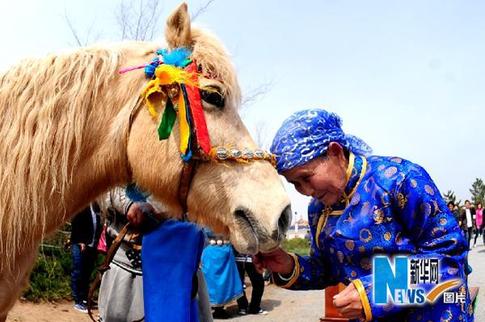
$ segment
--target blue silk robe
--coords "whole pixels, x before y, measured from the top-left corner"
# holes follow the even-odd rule
[[[439,192],[429,175],[422,167],[400,158],[373,156],[367,158],[350,154],[345,195],[339,204],[332,207],[326,207],[317,200],[312,200],[308,208],[312,239],[310,256],[294,256],[297,260],[293,278],[283,286],[294,290],[321,289],[340,282],[347,285],[352,282],[359,291],[364,308],[367,321],[389,320],[396,321],[473,321],[473,312],[467,290],[465,270],[467,251],[467,244],[454,216],[450,213]],[[433,305],[406,307],[391,304],[383,305],[376,305],[373,300],[372,256],[376,254],[395,255],[400,254],[407,255],[411,258],[437,258],[440,263],[439,282],[458,277],[464,282],[451,291],[466,293],[465,303],[445,304],[441,296]],[[286,282],[276,281],[279,285]]]

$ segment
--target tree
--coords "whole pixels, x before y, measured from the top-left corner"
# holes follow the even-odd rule
[[[482,206],[485,200],[485,184],[482,179],[478,178],[477,177],[472,185],[472,188],[470,189],[469,190],[472,196],[471,198],[473,203],[475,204],[482,203]]]
[[[250,90],[245,94],[242,97],[241,105],[244,109],[250,106],[263,97],[270,91],[274,83],[270,82],[265,82],[267,83],[262,83],[260,84],[256,87]]]
[[[96,42],[100,37],[100,33],[93,35],[93,28],[95,24],[95,20],[92,21],[90,26],[87,30],[87,31],[82,34],[85,36],[82,36],[75,26],[74,23],[70,17],[67,12],[65,9],[64,16],[69,29],[70,30],[75,42],[75,45],[81,47],[87,46],[89,43]]]
[[[155,32],[159,27],[161,35],[162,26],[160,23],[160,18],[162,9],[160,5],[160,1],[154,0],[127,1],[125,0],[121,2],[116,14],[116,18],[119,28],[121,40],[138,40],[142,41],[147,40],[152,40]]]
[[[121,0],[119,5],[115,13],[115,17],[118,25],[119,35],[119,40],[133,40],[146,41],[153,40],[154,36],[163,34],[162,30],[164,26],[161,22],[163,8],[162,7],[163,1],[157,0]],[[67,24],[77,46],[83,47],[100,39],[100,33],[93,35],[93,28],[95,24],[94,20],[89,28],[84,32],[80,32],[75,26],[69,14],[65,11],[65,19]],[[216,0],[208,0],[195,10],[191,18],[192,22],[205,13]]]
[[[461,208],[461,200],[457,200],[457,198],[455,192],[451,190],[448,190],[444,195],[443,193],[443,197],[447,203],[449,202],[453,202],[453,204],[457,206],[459,208]]]

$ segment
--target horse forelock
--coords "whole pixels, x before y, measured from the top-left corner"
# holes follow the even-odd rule
[[[207,74],[223,83],[225,92],[224,94],[232,98],[235,106],[240,106],[241,94],[239,84],[236,75],[235,69],[230,59],[230,57],[227,51],[219,40],[211,33],[205,29],[192,28],[193,56],[202,67],[202,71]]]

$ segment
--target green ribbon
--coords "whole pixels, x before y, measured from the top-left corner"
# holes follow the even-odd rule
[[[159,140],[163,140],[168,139],[172,131],[177,115],[172,102],[169,98],[166,103],[166,104],[163,116],[161,120],[158,128],[158,132]]]

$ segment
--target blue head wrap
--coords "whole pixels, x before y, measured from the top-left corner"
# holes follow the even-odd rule
[[[277,169],[280,173],[290,169],[304,164],[319,156],[323,155],[327,150],[330,142],[337,142],[349,151],[355,154],[362,155],[369,155],[373,150],[361,139],[352,135],[345,134],[341,128],[342,122],[340,118],[337,114],[328,112],[322,109],[309,109],[301,111],[295,113],[285,120],[280,128],[277,132],[271,146],[271,152],[276,155]]]

